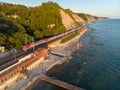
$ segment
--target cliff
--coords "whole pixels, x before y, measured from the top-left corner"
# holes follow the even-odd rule
[[[60,12],[63,25],[65,26],[67,30],[75,27],[81,24],[91,23],[96,21],[102,19],[101,17],[94,16],[87,14],[79,13],[75,13],[73,12],[69,9],[60,9]]]
[[[80,13],[76,13],[78,16],[82,18],[85,22],[86,23],[91,23],[104,18],[101,17],[93,16],[89,14]]]
[[[63,25],[65,26],[67,30],[73,28],[77,26],[81,23],[85,23],[85,21],[79,16],[75,13],[73,12],[69,9],[60,9],[60,12]]]

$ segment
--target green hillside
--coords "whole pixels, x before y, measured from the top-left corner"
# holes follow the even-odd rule
[[[60,33],[63,33],[66,29],[64,25],[63,24],[60,12],[60,9],[64,10],[71,18],[75,21],[76,25],[78,24],[74,18],[73,18],[72,14],[73,12],[69,9],[64,9],[60,7],[57,3],[52,2],[48,1],[50,2],[42,3],[42,5],[35,7],[27,7],[23,5],[19,5],[4,3],[0,3],[0,45],[5,46],[6,50],[10,50],[16,47],[17,49],[21,49],[26,43],[28,44],[32,42],[32,37],[36,38],[34,39],[37,40],[41,40],[39,39],[50,37]],[[78,14],[79,16],[83,18],[83,20],[87,21],[88,15],[86,18],[86,15],[82,14]]]
[[[59,12],[59,8],[62,8],[57,4],[52,2],[48,2],[46,3],[42,3],[42,5],[37,7],[29,7],[29,8],[25,6],[21,5],[15,5],[6,3],[2,3],[0,6],[0,45],[1,45],[5,46],[8,51],[14,47],[18,48],[16,49],[21,49],[24,44],[25,46],[25,38],[27,38],[27,43],[30,43],[31,41],[31,37],[35,37],[36,40],[43,38],[49,37],[54,35],[60,33],[64,32],[66,29],[62,23],[62,20]]]
[[[93,22],[100,19],[103,19],[103,17],[91,16],[93,15],[81,13],[77,13],[77,15],[81,17],[85,22],[86,20],[86,23],[91,22]]]

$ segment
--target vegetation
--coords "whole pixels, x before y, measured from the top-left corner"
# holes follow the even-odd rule
[[[64,32],[66,29],[62,23],[62,20],[60,15],[59,10],[61,7],[57,4],[52,2],[48,2],[46,3],[42,3],[42,5],[37,7],[29,7],[29,8],[25,6],[21,5],[16,5],[5,3],[0,3],[0,45],[5,46],[6,49],[9,50],[10,50],[16,47],[17,49],[21,49],[27,42],[27,44],[31,42],[33,37],[37,40],[48,37]]]
[[[75,32],[69,36],[65,38],[63,40],[62,39],[60,43],[64,43],[70,40],[76,36],[80,34],[79,33],[78,31],[76,32]]]
[[[10,50],[14,48],[21,49],[23,46],[24,45],[28,44],[32,42],[32,37],[36,38],[34,39],[36,40],[40,40],[40,39],[53,36],[57,34],[63,33],[66,29],[63,24],[62,21],[59,9],[63,9],[56,3],[54,3],[50,1],[46,3],[42,3],[42,5],[41,6],[33,7],[27,7],[23,5],[19,5],[4,3],[0,3],[0,45],[5,46],[6,51],[7,50]],[[69,9],[66,9],[65,12],[69,14],[69,16],[76,22],[76,26],[78,24],[75,20],[72,15],[73,12]],[[82,14],[78,14],[79,16],[83,18],[83,20],[87,21],[89,17],[91,17],[90,15]],[[69,40],[69,37],[68,39],[64,41],[64,39],[62,42]],[[75,35],[73,34],[74,35],[70,37],[72,37]],[[95,18],[97,18],[96,16]]]
[[[88,19],[95,18],[93,19],[98,20],[100,18],[98,17],[87,14],[81,13],[77,13],[79,17],[80,16],[84,21],[88,22],[90,20]]]
[[[65,9],[65,12],[68,13],[71,18],[77,23],[73,16],[72,17],[73,12],[69,9]]]

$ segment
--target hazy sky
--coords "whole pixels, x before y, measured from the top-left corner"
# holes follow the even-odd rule
[[[20,4],[28,6],[36,6],[41,5],[42,2],[53,1],[53,2],[57,2],[61,7],[66,8],[70,8],[72,11],[82,13],[86,13],[98,16],[102,16],[116,18],[120,18],[120,0],[0,0],[0,2],[5,2],[17,4]]]

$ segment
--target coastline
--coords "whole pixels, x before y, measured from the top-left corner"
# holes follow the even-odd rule
[[[60,41],[61,39],[56,41],[56,42],[51,43],[56,45],[55,46],[50,48],[50,49],[55,50],[60,53],[65,54],[67,53],[69,55],[66,55],[66,58],[62,58],[54,56],[55,55],[50,55],[50,56],[49,60],[53,60],[52,59],[56,60],[56,61],[52,63],[49,67],[48,66],[46,71],[48,72],[46,74],[49,76],[55,77],[53,76],[59,72],[59,71],[63,69],[65,65],[69,60],[71,57],[72,52],[76,50],[77,49],[79,49],[75,47],[78,46],[79,42],[77,41],[80,40],[81,36],[87,31],[87,28],[83,29],[85,30],[81,30],[80,34],[75,37],[69,41],[65,43],[60,43]],[[26,90],[30,90],[29,89],[34,87],[38,84],[37,83],[41,82],[40,75],[36,80],[27,87]],[[79,48],[83,46],[81,44]],[[71,48],[72,47],[74,48]]]
[[[37,64],[36,64],[32,66],[34,67],[30,68],[29,72],[30,70],[30,74],[28,78],[24,79],[17,80],[16,83],[11,83],[10,87],[8,84],[8,90],[25,90],[29,87],[34,85],[35,81],[39,79],[40,78],[42,73],[46,72],[46,70],[50,71],[53,67],[55,68],[59,66],[60,67],[61,67],[62,64],[62,68],[58,68],[60,70],[56,70],[58,71],[62,70],[63,66],[64,67],[71,57],[72,52],[76,50],[81,48],[82,46],[83,45],[79,45],[79,41],[81,37],[87,30],[87,28],[83,28],[85,29],[79,30],[80,32],[80,34],[73,38],[69,41],[63,44],[64,43],[60,43],[60,40],[58,40],[55,42],[52,43],[55,44],[55,47],[50,47],[50,50],[53,50],[59,53],[59,54],[63,54],[66,56],[62,57],[59,57],[55,55],[50,54],[48,58],[46,58],[39,60]]]
[[[62,39],[62,38],[51,43],[50,42],[50,47],[52,47],[65,46],[71,44],[71,43],[76,41],[76,39],[80,39],[83,34],[87,31],[87,27],[86,27],[80,31],[79,35],[76,36],[70,40],[64,43],[60,43],[60,42]]]
[[[119,78],[118,76],[120,75],[119,71],[112,72],[115,69],[119,70],[120,66],[120,64],[118,64],[120,55],[118,50],[120,49],[119,44],[120,42],[118,38],[120,37],[120,34],[118,34],[120,31],[118,27],[120,27],[119,24],[120,20],[102,20],[102,21],[88,25],[90,28],[84,36],[83,36],[81,41],[86,44],[82,47],[82,50],[79,50],[72,55],[73,57],[72,62],[71,62],[65,66],[65,67],[61,72],[56,75],[57,78],[61,80],[66,81],[69,83],[73,83],[73,84],[84,88],[87,90],[98,90],[96,89],[105,90],[110,90],[108,89],[115,90],[120,90],[119,83]],[[90,53],[90,54],[94,56],[88,56],[85,58],[84,52]],[[116,40],[112,37],[117,37]],[[89,43],[87,42],[93,42],[93,44]],[[110,85],[110,87],[105,87],[108,85]],[[114,50],[115,50],[115,52],[111,52]],[[113,84],[115,85],[117,86],[113,86]],[[105,25],[108,24],[108,26]],[[90,37],[94,36],[93,37],[93,38]],[[112,64],[114,63],[115,65]],[[106,72],[105,74],[103,73]],[[92,80],[94,79],[95,81]],[[109,67],[111,68],[108,68]],[[94,82],[91,82],[92,81]]]

